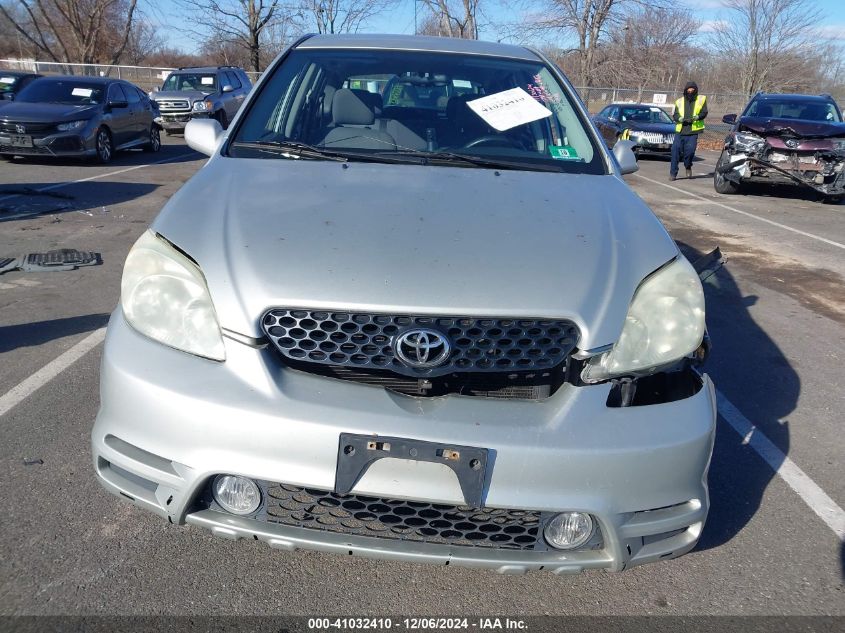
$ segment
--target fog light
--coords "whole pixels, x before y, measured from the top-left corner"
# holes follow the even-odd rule
[[[578,548],[589,541],[594,531],[594,523],[589,514],[577,512],[565,512],[557,515],[547,524],[544,530],[544,536],[549,545],[555,548],[568,550]]]
[[[234,514],[243,515],[251,514],[259,507],[261,499],[259,488],[252,480],[243,477],[230,475],[218,475],[214,480],[212,488],[215,501],[224,509]]]

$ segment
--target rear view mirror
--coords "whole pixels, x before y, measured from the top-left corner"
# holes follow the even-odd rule
[[[734,124],[735,124],[737,118],[737,114],[733,113],[735,114],[727,114],[722,117],[723,124],[724,123],[733,125]]]
[[[213,155],[222,140],[223,134],[223,130],[219,122],[215,119],[191,119],[187,124],[185,128],[184,137],[187,145],[196,151],[209,156]]]
[[[637,145],[633,142],[628,140],[620,140],[615,145],[612,151],[619,165],[621,174],[624,175],[637,172],[639,168],[638,161],[632,149]]]

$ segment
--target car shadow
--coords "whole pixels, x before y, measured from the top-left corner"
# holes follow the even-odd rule
[[[801,200],[814,203],[821,203],[824,197],[823,195],[807,187],[796,185],[782,184],[744,183],[739,193],[734,195],[739,196],[762,197],[795,200]],[[834,204],[841,204],[841,202],[835,202]]]
[[[112,161],[104,165],[85,158],[31,156],[14,158],[13,163],[17,165],[74,166],[87,166],[94,168],[124,167],[128,166],[143,165],[165,161],[169,163],[180,163],[207,159],[203,155],[180,143],[181,144],[162,144],[159,152],[153,153],[137,149],[122,150],[115,152]]]
[[[92,216],[101,215],[105,216],[111,213],[109,207],[134,200],[148,195],[161,185],[137,182],[96,181],[96,187],[85,187],[69,184],[60,188],[50,189],[56,183],[44,182],[34,183],[0,184],[0,223],[33,218],[42,215],[53,215],[76,212]],[[77,191],[83,191],[85,196],[78,196]],[[3,255],[13,255],[11,252]]]
[[[704,368],[714,381],[716,388],[787,456],[790,446],[788,416],[795,410],[801,386],[799,376],[774,340],[755,321],[749,310],[757,301],[756,295],[743,295],[732,275],[729,263],[704,282],[707,305],[707,327],[713,346],[713,351]],[[759,509],[765,490],[775,475],[774,471],[720,414],[709,473],[710,513],[697,549],[705,550],[721,546],[742,531]],[[692,263],[704,254],[680,241],[678,246]]]
[[[81,316],[61,318],[47,321],[33,322],[7,326],[0,326],[0,354],[21,348],[37,346],[53,340],[81,333],[91,332],[106,325],[110,314],[91,314]]]

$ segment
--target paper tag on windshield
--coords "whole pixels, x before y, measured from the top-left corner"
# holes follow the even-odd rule
[[[551,157],[560,160],[581,160],[574,147],[567,145],[561,146],[551,145],[549,148]]]
[[[201,77],[201,84],[204,85],[213,85],[214,81],[214,77]]]
[[[452,83],[454,87],[463,88],[467,88],[472,89],[472,83],[467,80],[453,79]]]
[[[521,88],[517,87],[512,89],[467,102],[468,106],[489,125],[498,131],[504,131],[520,125],[551,116],[552,112],[537,101]]]
[[[72,96],[87,97],[91,97],[93,89],[81,88],[72,88]]]
[[[0,77],[0,83],[6,84],[10,84],[14,83],[14,78],[12,77]]]

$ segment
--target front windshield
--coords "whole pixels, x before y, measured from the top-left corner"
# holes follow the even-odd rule
[[[664,123],[673,124],[672,120],[661,108],[654,106],[649,106],[645,107],[622,107],[620,114],[621,121],[640,123]]]
[[[165,81],[162,87],[162,91],[199,91],[208,93],[216,91],[217,80],[215,74],[211,73],[172,73]]]
[[[18,81],[19,81],[19,77],[15,76],[3,75],[1,70],[0,72],[0,94],[9,92],[13,92]]]
[[[312,50],[300,49],[292,52],[262,89],[235,134],[228,151],[229,156],[272,157],[255,146],[296,142],[358,160],[407,158],[409,163],[427,156],[444,159],[446,153],[482,159],[508,161],[517,168],[604,174],[604,163],[569,95],[542,62],[469,55],[407,51]]]
[[[807,121],[828,122],[841,122],[841,118],[835,106],[831,103],[820,101],[759,99],[751,104],[746,115],[754,117],[785,119],[794,119]]]
[[[47,103],[56,103],[78,105],[102,104],[106,86],[101,83],[93,83],[82,80],[66,79],[59,80],[43,78],[32,82],[17,95],[15,101],[20,102]]]

